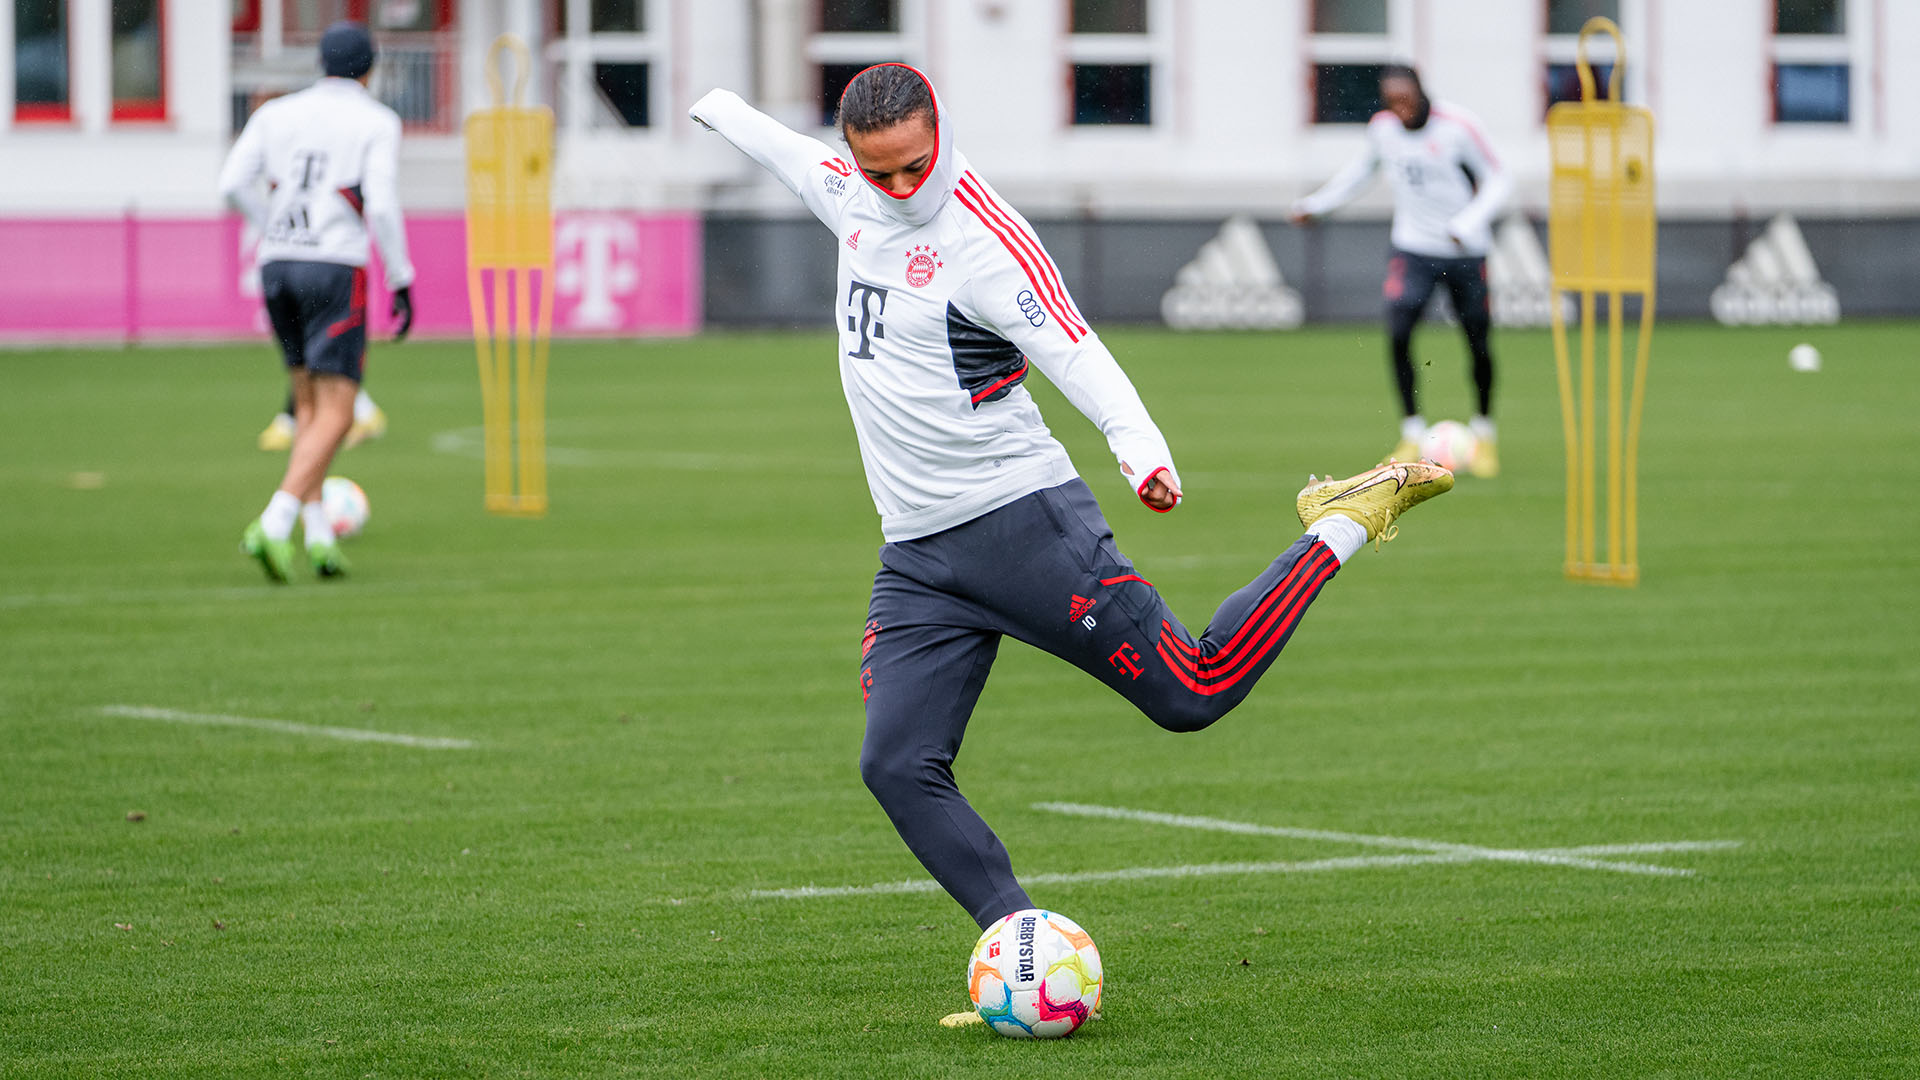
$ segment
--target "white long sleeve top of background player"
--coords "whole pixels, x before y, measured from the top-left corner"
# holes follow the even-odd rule
[[[381,253],[389,290],[409,285],[414,279],[397,192],[397,166],[401,124],[395,111],[376,100],[355,80],[325,77],[310,88],[263,103],[249,120],[223,166],[219,181],[221,192],[261,235],[259,261],[316,261],[365,267],[369,256],[369,229]],[[260,189],[263,178],[269,191],[263,196]]]
[[[713,90],[693,105],[688,115],[726,138],[789,187],[837,238],[836,315],[842,382],[883,533],[889,541],[911,539],[953,527],[1034,491],[1063,483],[1077,475],[1064,449],[1052,436],[1021,379],[1026,365],[1008,374],[1008,391],[976,402],[957,372],[953,333],[958,319],[1011,344],[1103,432],[1135,495],[1159,471],[1179,480],[1165,441],[1124,372],[1086,324],[1031,226],[972,171],[954,144],[947,116],[938,117],[936,165],[911,198],[901,201],[881,191],[827,144],[792,131],[749,106],[730,90]]]
[[[1360,195],[1384,166],[1395,198],[1391,243],[1400,250],[1432,257],[1484,256],[1491,245],[1492,220],[1511,195],[1512,180],[1484,137],[1478,119],[1456,104],[1434,101],[1426,126],[1409,131],[1393,113],[1382,110],[1368,122],[1364,151],[1316,191],[1295,203],[1296,211],[1317,216],[1331,211]]]

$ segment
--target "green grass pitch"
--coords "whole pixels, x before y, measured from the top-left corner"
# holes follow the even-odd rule
[[[878,538],[826,335],[716,335],[690,341],[556,346],[550,391],[553,513],[536,522],[482,514],[474,359],[455,343],[375,348],[369,381],[394,427],[335,466],[369,491],[374,515],[347,582],[273,588],[234,549],[284,464],[251,444],[283,389],[267,347],[0,352],[0,1076],[266,1076],[1911,1077],[1920,1074],[1920,497],[1920,328],[1868,323],[1808,332],[1669,326],[1657,331],[1643,453],[1642,587],[1619,591],[1560,578],[1563,468],[1557,397],[1545,334],[1500,335],[1504,472],[1409,514],[1399,540],[1348,565],[1249,702],[1205,734],[1167,735],[1077,671],[1019,644],[1004,647],[959,763],[960,782],[1029,875],[1390,855],[1406,849],[1059,816],[1033,804],[1058,801],[1519,851],[1715,840],[1737,847],[1596,856],[1693,872],[1667,875],[1483,857],[1328,869],[1039,884],[1034,897],[1087,925],[1108,964],[1106,1015],[1066,1042],[1026,1045],[933,1023],[962,1004],[971,922],[941,893],[765,899],[754,890],[921,881],[920,870],[858,780],[858,649]],[[1296,534],[1291,498],[1309,471],[1358,471],[1392,443],[1392,399],[1377,327],[1267,335],[1109,334],[1181,462],[1190,502],[1166,518],[1133,505],[1096,433],[1047,386],[1034,389],[1137,563],[1194,625]],[[452,750],[110,715],[104,706],[135,706],[472,741]],[[1431,415],[1465,418],[1468,392],[1458,338],[1430,329],[1419,342]],[[1805,336],[1825,352],[1823,373],[1791,373],[1785,353]]]

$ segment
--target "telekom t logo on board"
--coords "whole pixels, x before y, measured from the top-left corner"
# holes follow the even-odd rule
[[[557,320],[564,328],[579,330],[613,330],[625,327],[631,320],[624,301],[635,295],[640,283],[640,237],[636,222],[619,216],[569,215],[557,221],[555,239],[556,292],[562,297],[578,297],[571,311],[560,306]]]

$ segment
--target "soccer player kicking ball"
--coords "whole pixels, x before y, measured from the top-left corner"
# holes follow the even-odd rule
[[[884,536],[862,647],[860,682],[867,718],[861,774],[915,856],[983,928],[1014,911],[1035,906],[1016,879],[1003,845],[957,790],[951,767],[1003,635],[1025,641],[1081,667],[1170,731],[1204,729],[1242,701],[1288,640],[1309,603],[1366,540],[1388,537],[1397,514],[1452,487],[1452,473],[1430,463],[1388,465],[1349,479],[1310,483],[1296,503],[1307,532],[1219,609],[1204,634],[1192,635],[1120,551],[1093,495],[1047,428],[1023,382],[1035,365],[1105,434],[1129,487],[1155,512],[1175,510],[1183,494],[1168,447],[1121,368],[1078,312],[1053,262],[1023,217],[1007,205],[954,147],[952,127],[925,76],[902,64],[882,64],[858,74],[841,98],[839,121],[853,164],[817,140],[795,133],[721,89],[706,94],[689,112],[782,180],[834,234],[839,259],[835,317],[842,381]]]
[[[1437,283],[1445,285],[1469,347],[1478,409],[1470,424],[1480,444],[1469,471],[1482,478],[1497,475],[1496,428],[1491,418],[1494,366],[1488,338],[1491,322],[1486,267],[1493,218],[1511,192],[1512,182],[1481,133],[1477,118],[1454,104],[1429,101],[1414,68],[1392,64],[1383,70],[1379,84],[1385,108],[1369,120],[1364,152],[1321,188],[1296,203],[1291,216],[1296,225],[1320,218],[1360,194],[1384,165],[1395,198],[1390,255],[1384,284],[1392,363],[1403,410],[1401,437],[1392,459],[1415,460],[1427,425],[1418,408],[1411,342],[1414,328]]]
[[[352,426],[366,350],[366,271],[369,227],[383,255],[397,340],[404,339],[412,320],[410,289],[413,276],[396,189],[400,121],[396,112],[372,98],[366,89],[375,55],[370,33],[359,23],[341,22],[324,32],[319,51],[326,76],[311,88],[265,103],[249,120],[222,169],[220,191],[261,232],[262,287],[266,308],[292,381],[295,432],[284,477],[261,515],[244,530],[241,551],[259,561],[272,581],[288,581],[293,561],[292,529],[300,521],[310,564],[321,577],[339,577],[348,571],[321,501],[321,488],[330,463]]]

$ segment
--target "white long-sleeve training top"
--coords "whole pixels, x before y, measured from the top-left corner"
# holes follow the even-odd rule
[[[841,377],[872,495],[887,541],[909,540],[957,526],[1032,492],[1066,482],[1077,475],[1065,450],[1050,433],[1023,382],[1031,361],[1104,433],[1129,486],[1138,494],[1162,470],[1178,481],[1169,450],[1132,384],[1074,304],[1053,262],[1025,218],[1006,204],[953,147],[951,124],[937,103],[935,162],[917,190],[904,198],[884,191],[826,144],[792,131],[725,90],[712,90],[691,107],[690,117],[719,133],[782,181],[834,235],[839,257],[834,312]]]
[[[389,290],[409,285],[414,279],[397,192],[397,165],[401,123],[395,111],[378,101],[356,80],[328,77],[306,89],[268,101],[252,115],[226,159],[218,181],[222,195],[244,215],[261,236],[259,261],[316,261],[365,267],[369,256],[369,230],[380,249]]]
[[[1411,131],[1390,111],[1377,112],[1367,124],[1365,150],[1324,185],[1295,204],[1297,213],[1322,215],[1357,197],[1384,166],[1395,199],[1391,238],[1394,247],[1413,254],[1437,257],[1485,256],[1491,244],[1492,221],[1511,193],[1512,181],[1485,138],[1478,118],[1456,104],[1434,101],[1426,125]]]

